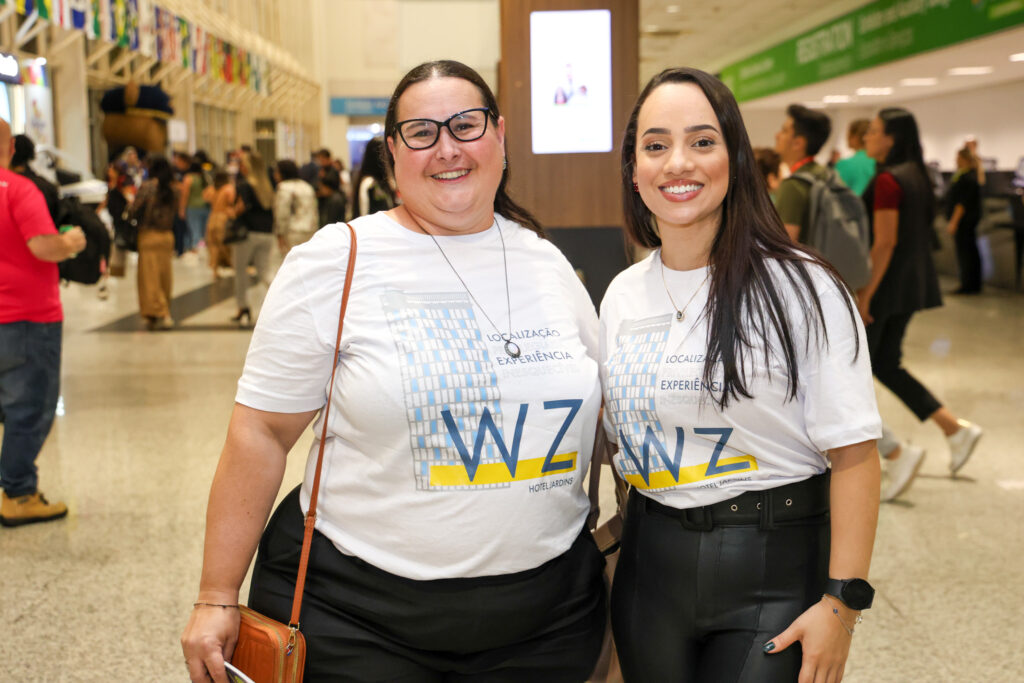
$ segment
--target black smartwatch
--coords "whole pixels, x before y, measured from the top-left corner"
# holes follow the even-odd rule
[[[872,604],[875,592],[873,588],[866,580],[858,578],[846,579],[835,579],[829,578],[826,585],[825,593],[837,598],[848,608],[859,611],[870,608]]]

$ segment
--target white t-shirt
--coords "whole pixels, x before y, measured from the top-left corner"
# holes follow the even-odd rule
[[[597,358],[597,317],[592,303],[567,259],[550,243],[503,217],[484,233],[436,238],[480,305],[476,305],[429,236],[407,230],[381,212],[352,221],[359,245],[331,408],[316,527],[343,552],[397,575],[420,580],[505,574],[533,568],[565,552],[581,530],[590,505],[581,485],[589,463],[601,397]],[[313,239],[290,252],[272,284],[253,336],[235,400],[258,410],[290,413],[319,409],[325,404],[350,240],[344,223],[318,230]],[[506,248],[513,337],[522,355],[513,359],[484,313],[507,335],[508,317],[500,228]],[[318,418],[300,500],[304,510],[308,505],[321,425]]]
[[[808,335],[806,309],[786,281],[779,263],[768,264],[792,321],[799,374],[797,398],[788,400],[787,374],[778,354],[771,354],[770,368],[765,366],[763,341],[753,338],[745,385],[753,398],[732,399],[724,412],[712,399],[721,395],[722,369],[713,374],[711,393],[703,381],[708,325],[703,313],[709,290],[708,267],[685,272],[665,269],[663,283],[659,249],[612,280],[601,305],[601,354],[607,426],[620,445],[614,462],[620,474],[643,494],[677,509],[703,506],[734,497],[745,491],[761,490],[800,481],[825,471],[827,450],[879,438],[881,431],[864,329],[858,317],[855,331],[841,293],[819,266],[809,267],[823,310],[829,343]],[[680,322],[666,291],[666,283],[676,304],[682,306],[693,296]],[[854,361],[857,336],[861,342]]]

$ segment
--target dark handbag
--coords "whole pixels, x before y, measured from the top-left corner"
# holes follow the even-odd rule
[[[617,473],[612,462],[612,456],[616,449],[615,444],[608,441],[602,420],[599,416],[589,474],[588,491],[591,507],[587,521],[596,545],[605,557],[606,586],[610,589],[618,559],[623,528],[623,515],[628,495],[628,485]],[[589,679],[589,683],[622,683],[623,679],[613,639],[609,613],[602,649],[594,670]],[[600,513],[599,494],[601,471],[605,464],[610,465],[615,484],[616,513],[604,523],[598,526]]]
[[[304,673],[306,647],[305,640],[299,629],[301,607],[315,520],[327,432],[330,404],[339,354],[344,319],[351,287],[357,250],[356,235],[349,224],[351,239],[347,270],[342,296],[331,377],[323,413],[323,427],[309,505],[305,520],[303,541],[290,618],[287,625],[270,618],[244,606],[239,606],[241,618],[237,642],[230,662],[257,683],[301,683]]]
[[[231,244],[243,241],[248,238],[248,228],[246,224],[236,218],[229,218],[224,227],[224,237],[222,241],[225,244]]]

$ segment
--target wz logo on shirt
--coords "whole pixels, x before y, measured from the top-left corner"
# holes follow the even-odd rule
[[[717,436],[711,457],[708,462],[684,467],[681,465],[686,437],[683,427],[675,427],[675,447],[672,456],[650,424],[645,429],[643,443],[638,447],[633,445],[620,429],[618,436],[622,449],[616,459],[620,471],[624,473],[624,479],[633,486],[645,490],[665,489],[758,469],[757,459],[752,454],[721,458],[722,453],[732,433],[732,428],[693,428],[692,433],[698,437]],[[661,466],[652,471],[652,452],[656,454]]]
[[[465,292],[443,293],[386,292],[381,301],[397,349],[410,434],[410,445],[417,491],[506,488],[515,482],[539,478],[553,484],[555,476],[576,470],[578,452],[557,452],[582,405],[583,399],[546,400],[541,408],[546,432],[553,418],[549,411],[567,411],[544,456],[519,459],[530,416],[538,412],[538,407],[520,403],[512,426],[506,424],[513,416],[502,413],[501,388],[488,352],[488,343],[481,333],[470,298]],[[526,438],[532,450],[541,450],[532,438]]]
[[[472,453],[452,413],[446,408],[441,413],[450,439],[461,460],[461,465],[435,465],[430,468],[430,484],[444,486],[501,484],[540,478],[576,469],[578,452],[557,453],[559,446],[583,404],[583,399],[566,399],[543,402],[544,411],[568,409],[560,429],[556,432],[544,457],[520,460],[520,447],[529,407],[526,403],[520,405],[511,444],[507,443],[504,435],[496,426],[489,410],[485,407],[476,432],[464,435],[472,437]],[[497,463],[481,463],[482,448],[489,433],[503,461]]]

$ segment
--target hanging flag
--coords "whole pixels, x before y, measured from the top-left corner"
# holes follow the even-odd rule
[[[97,37],[112,43],[115,39],[113,31],[112,12],[111,0],[92,0],[93,7],[94,23],[94,29]]]
[[[152,0],[137,0],[138,22],[137,20],[138,32],[138,51],[145,56],[152,57],[156,56],[156,41],[155,16]]]
[[[190,29],[190,25],[188,21],[181,17],[177,17],[177,34],[179,46],[180,65],[187,69],[192,69],[192,53]]]
[[[92,4],[90,0],[68,0],[70,15],[70,27],[76,29],[84,31],[90,39],[95,39],[97,36],[94,30],[92,18]]]
[[[207,75],[207,44],[208,44],[206,31],[196,24],[193,28],[194,32],[193,39],[193,48],[194,52],[193,61],[193,68],[194,72],[200,75]]]
[[[159,58],[164,62],[174,64],[179,63],[181,49],[177,16],[165,9],[159,8],[157,33]]]

